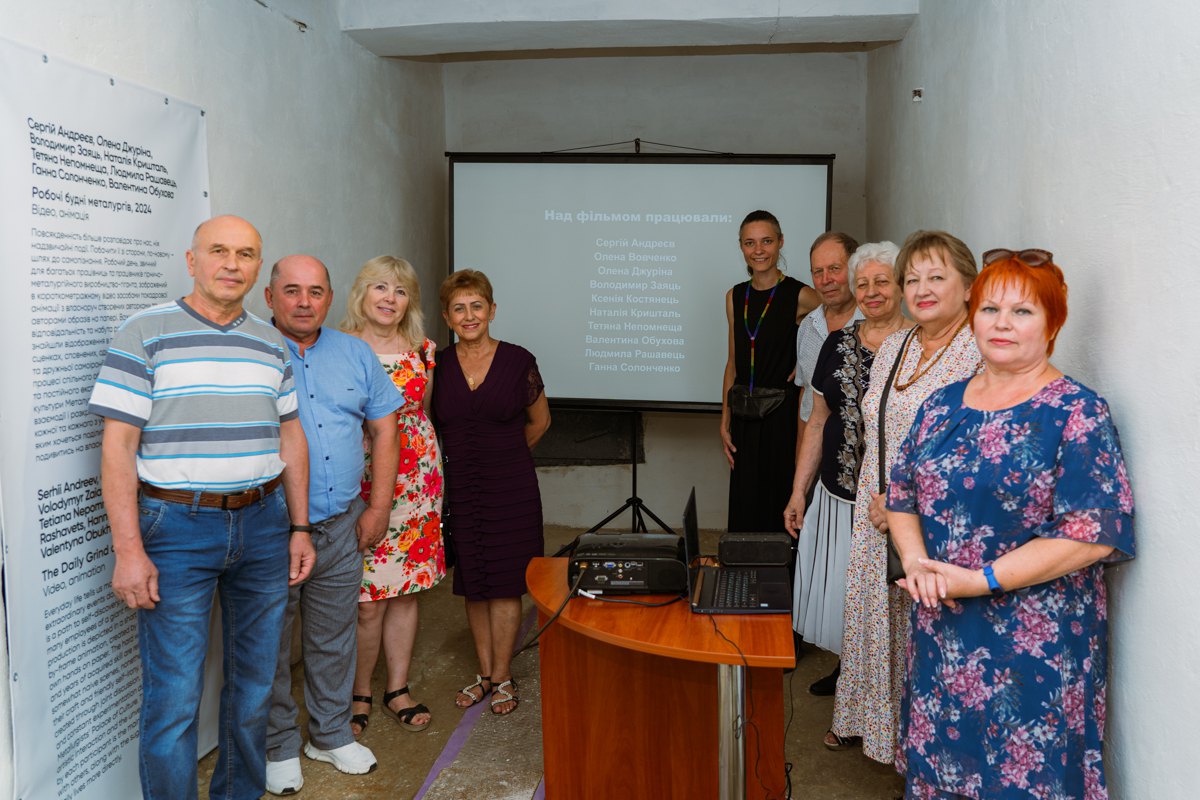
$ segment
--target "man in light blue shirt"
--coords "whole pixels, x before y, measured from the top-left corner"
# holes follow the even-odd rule
[[[307,758],[331,763],[342,772],[361,775],[377,767],[372,751],[356,742],[350,724],[350,699],[355,666],[357,607],[363,571],[362,553],[376,545],[387,532],[392,499],[391,492],[374,492],[369,507],[359,496],[364,463],[362,442],[364,425],[370,437],[372,452],[371,478],[374,486],[395,485],[399,453],[396,411],[404,401],[368,344],[355,337],[322,327],[331,306],[333,295],[326,266],[311,256],[287,256],[274,265],[265,295],[276,325],[290,350],[302,425],[309,443],[309,507],[318,562],[306,584],[292,588],[280,644],[268,726],[266,788],[272,794],[293,794],[304,784],[299,757],[301,740],[292,693],[290,658],[293,622],[298,608],[301,614],[302,659],[305,667],[305,702],[309,715],[309,742],[303,747]]]

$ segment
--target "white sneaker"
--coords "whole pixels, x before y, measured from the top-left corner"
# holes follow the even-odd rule
[[[309,742],[305,744],[304,752],[307,757],[314,760],[330,763],[343,773],[352,774],[365,774],[374,770],[378,765],[375,757],[370,749],[356,742],[329,750],[318,749]]]
[[[290,795],[298,793],[304,784],[299,757],[297,757],[278,762],[266,761],[266,791],[275,795]]]

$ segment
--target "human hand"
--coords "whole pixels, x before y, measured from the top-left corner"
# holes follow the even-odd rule
[[[734,469],[734,455],[737,449],[733,444],[730,432],[727,426],[723,420],[720,429],[720,435],[723,447],[723,451],[729,465],[730,469]]]
[[[115,562],[112,580],[113,593],[131,609],[153,609],[160,600],[158,588],[158,569],[144,551],[138,554],[118,555]]]
[[[805,496],[797,491],[793,493],[783,513],[785,529],[794,539],[797,538],[802,525],[806,509]]]
[[[366,553],[375,548],[382,540],[387,533],[389,520],[389,512],[368,506],[359,517],[356,523],[356,530],[360,552]]]
[[[316,553],[312,541],[311,536],[308,532],[300,531],[291,534],[289,545],[289,586],[293,586],[303,582],[308,578],[316,564]]]
[[[918,558],[906,571],[906,578],[896,583],[908,592],[915,602],[922,603],[931,608],[940,602],[951,608],[957,607],[956,598],[978,596],[986,593],[986,581],[980,571],[965,568],[951,564],[926,558]],[[982,592],[979,585],[982,580],[984,588]]]
[[[886,498],[884,494],[872,492],[871,495],[872,499],[868,508],[868,515],[870,523],[881,533],[886,533],[889,529],[887,521]]]
[[[932,608],[943,602],[951,608],[956,605],[952,599],[947,598],[945,580],[935,571],[928,568],[929,560],[922,558],[911,564],[906,564],[905,577],[896,582],[901,589],[908,592],[914,603]]]

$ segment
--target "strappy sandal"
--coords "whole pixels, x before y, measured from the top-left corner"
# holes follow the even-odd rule
[[[508,679],[494,686],[492,690],[493,696],[490,704],[493,715],[506,715],[511,713],[517,709],[520,699],[516,693],[518,688],[514,679]],[[514,706],[507,711],[498,711],[496,707],[508,702],[512,702]]]
[[[423,704],[418,704],[411,707],[398,710],[392,709],[389,704],[395,698],[409,694],[409,687],[406,685],[400,689],[385,693],[383,697],[383,710],[395,718],[400,725],[407,730],[417,732],[424,730],[430,724],[430,720],[417,724],[412,723],[412,719],[419,714],[430,714],[429,709]]]
[[[463,709],[469,708],[483,701],[492,690],[490,676],[482,676],[477,674],[475,682],[459,690],[458,694],[466,697],[470,699],[469,703],[465,705],[458,702],[457,696],[455,702],[456,707]],[[480,689],[480,694],[477,698],[474,694],[475,689]],[[485,681],[489,684],[488,688],[483,685]]]
[[[844,737],[839,736],[830,729],[826,733],[823,738],[822,742],[825,747],[832,751],[841,751],[861,744],[862,738],[858,736]]]
[[[359,731],[355,736],[356,740],[365,732],[369,725],[369,712],[351,715],[350,724],[359,726]],[[369,706],[373,704],[373,697],[368,695],[352,695],[352,701],[355,702],[365,703]]]

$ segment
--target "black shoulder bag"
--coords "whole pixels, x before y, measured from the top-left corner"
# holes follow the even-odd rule
[[[878,447],[879,453],[878,476],[879,491],[886,496],[887,489],[886,444],[885,425],[887,401],[901,362],[907,350],[907,346],[917,329],[917,325],[909,330],[900,348],[881,393],[878,417]],[[906,576],[901,560],[896,550],[889,530],[885,535],[887,556],[886,581],[889,585]]]

